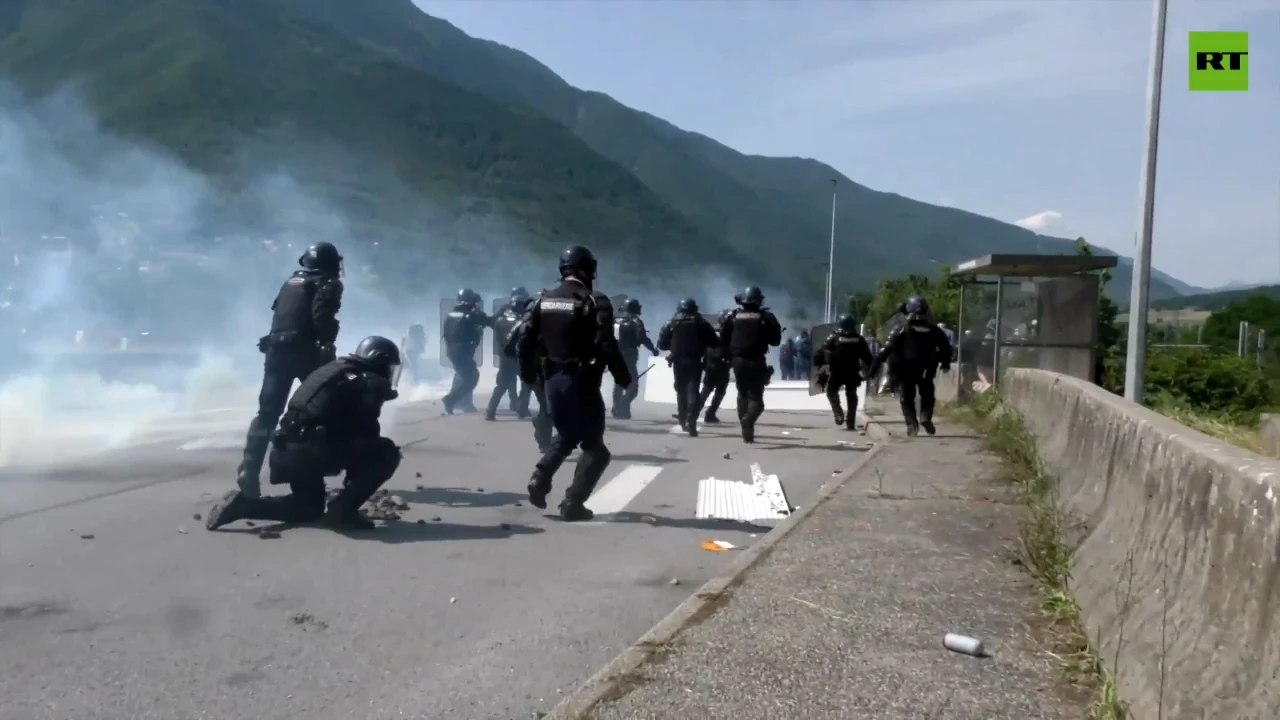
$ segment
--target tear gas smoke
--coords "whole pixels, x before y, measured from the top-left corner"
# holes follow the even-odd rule
[[[158,149],[102,131],[74,90],[32,100],[4,87],[0,92],[0,335],[9,352],[0,357],[0,467],[36,466],[150,440],[219,432],[239,435],[253,413],[261,367],[256,341],[267,329],[272,298],[308,244],[332,241],[345,256],[346,278],[338,352],[348,351],[363,335],[381,334],[401,342],[410,323],[422,323],[429,337],[422,373],[401,390],[407,402],[441,397],[450,372],[437,364],[441,300],[468,286],[487,298],[505,297],[514,284],[535,290],[555,283],[555,246],[535,255],[527,251],[496,214],[465,216],[411,193],[374,162],[296,138],[245,141],[230,170],[208,177]],[[677,268],[638,287],[617,287],[609,281],[612,267],[632,267],[642,253],[649,268],[662,266],[639,241],[601,256],[600,289],[641,298],[653,333],[686,294],[696,297],[708,313],[727,307],[740,284],[715,268]],[[404,215],[388,219],[381,204],[378,220],[397,241],[354,231],[341,203],[333,202],[312,179],[318,174],[387,189],[384,199]],[[487,399],[494,373],[487,339],[485,367],[476,400]]]

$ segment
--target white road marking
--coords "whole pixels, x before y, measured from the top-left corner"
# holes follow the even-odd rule
[[[628,466],[603,487],[596,491],[585,504],[596,516],[621,512],[662,472],[663,467],[659,465],[635,464]]]

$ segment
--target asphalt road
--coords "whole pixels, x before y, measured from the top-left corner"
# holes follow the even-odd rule
[[[440,417],[438,404],[402,404],[388,424],[406,458],[388,487],[412,506],[400,520],[358,539],[311,528],[292,528],[265,539],[242,522],[209,534],[197,517],[232,483],[245,421],[190,428],[191,437],[153,437],[144,445],[77,460],[41,474],[0,473],[0,720],[98,720],[288,718],[525,718],[554,706],[558,699],[674,608],[734,556],[700,550],[700,541],[717,539],[745,547],[763,530],[693,520],[697,481],[710,476],[747,480],[752,461],[781,476],[794,506],[810,502],[821,484],[854,461],[855,453],[836,442],[850,437],[822,415],[765,414],[756,446],[743,446],[733,426],[705,430],[697,440],[673,433],[669,407],[637,404],[635,421],[612,423],[608,440],[615,458],[602,487],[616,512],[585,524],[565,524],[526,503],[523,489],[536,455],[528,423],[506,416],[491,424],[476,416]],[[556,503],[573,469],[571,459],[557,479]]]

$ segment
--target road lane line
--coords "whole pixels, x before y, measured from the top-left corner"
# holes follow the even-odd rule
[[[643,464],[632,464],[627,467],[602,488],[595,492],[585,504],[590,509],[598,515],[611,514],[621,512],[662,472],[663,467],[659,465]]]

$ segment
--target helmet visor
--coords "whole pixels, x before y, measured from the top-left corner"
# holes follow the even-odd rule
[[[401,363],[394,363],[388,366],[388,375],[392,389],[397,389],[402,376],[403,366]]]

